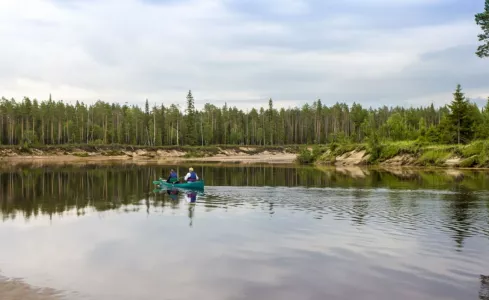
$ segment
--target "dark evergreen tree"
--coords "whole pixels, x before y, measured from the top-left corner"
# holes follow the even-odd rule
[[[485,57],[489,57],[489,0],[485,0],[485,7],[484,12],[476,14],[475,17],[476,24],[480,26],[483,32],[482,33],[478,35],[479,41],[483,43],[478,47],[476,54],[481,58]]]
[[[189,145],[195,145],[196,143],[195,117],[195,113],[194,100],[190,89],[187,96],[187,105],[186,114],[187,112],[186,121],[186,132],[185,143]]]
[[[270,97],[269,102],[269,108],[267,112],[268,116],[268,124],[267,128],[264,128],[266,133],[266,129],[268,128],[269,134],[269,139],[270,145],[273,145],[274,143],[274,137],[275,127],[274,116],[273,101]]]
[[[455,93],[453,93],[454,98],[449,106],[450,110],[449,119],[450,123],[448,128],[445,128],[449,131],[452,131],[453,138],[451,140],[452,142],[456,142],[457,144],[469,142],[472,138],[474,134],[474,119],[472,113],[472,109],[470,106],[470,104],[465,97],[460,84],[458,84]]]

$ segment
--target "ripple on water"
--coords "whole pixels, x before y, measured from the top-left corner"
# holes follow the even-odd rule
[[[61,239],[79,243],[79,267],[75,269],[87,280],[100,273],[99,264],[105,265],[104,274],[112,274],[106,269],[117,265],[127,272],[116,281],[108,275],[105,279],[120,290],[114,291],[99,284],[98,295],[105,292],[114,299],[128,292],[124,299],[136,294],[137,287],[146,287],[143,278],[150,274],[152,291],[142,291],[144,295],[162,295],[173,288],[168,297],[215,299],[296,299],[472,299],[480,290],[485,291],[478,276],[487,269],[488,223],[488,211],[481,200],[473,199],[466,203],[454,192],[423,190],[410,191],[382,189],[239,187],[207,187],[204,195],[199,195],[195,205],[180,201],[165,201],[158,195],[149,200],[137,201],[125,207],[136,210],[128,214],[114,213],[115,209],[103,212],[112,217],[104,220],[89,217],[77,219],[69,228],[55,225],[47,229],[17,232],[21,239],[4,246],[21,249],[22,242],[34,238]],[[117,251],[107,251],[106,240],[117,239]],[[56,257],[46,257],[39,253],[39,259],[60,263]],[[146,208],[147,204],[160,207],[156,215]],[[195,221],[193,227],[188,227],[185,218],[187,214]],[[9,230],[0,231],[3,236],[14,237]],[[93,251],[100,253],[96,264],[93,260]],[[65,274],[59,271],[57,280],[62,281]],[[91,238],[82,241],[80,231]],[[21,261],[21,256],[11,262]]]

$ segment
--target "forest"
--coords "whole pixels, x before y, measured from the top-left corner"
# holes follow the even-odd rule
[[[465,144],[475,140],[489,138],[489,97],[485,107],[480,108],[463,94],[462,87],[457,85],[450,104],[439,107],[432,105],[424,107],[389,107],[367,108],[356,102],[350,106],[344,103],[337,103],[331,106],[323,105],[321,100],[295,108],[275,108],[271,98],[266,107],[245,111],[225,104],[222,108],[208,103],[200,110],[195,109],[193,93],[189,91],[183,103],[184,109],[177,103],[162,103],[151,108],[147,99],[144,107],[123,105],[98,101],[91,105],[78,102],[72,104],[53,99],[41,100],[25,98],[19,101],[2,97],[0,104],[0,144],[27,147],[38,147],[46,145],[86,144],[99,145],[180,146],[187,145],[289,145],[343,143],[362,143],[372,139],[383,141],[398,141],[421,140],[429,143],[444,144]]]

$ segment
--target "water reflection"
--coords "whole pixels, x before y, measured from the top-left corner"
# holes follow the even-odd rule
[[[154,188],[153,193],[162,195],[163,194],[167,194],[170,199],[174,201],[178,201],[180,195],[184,195],[185,196],[185,200],[190,203],[196,203],[199,195],[203,195],[205,194],[201,191],[188,189],[182,189],[173,187],[169,187],[167,188],[163,188],[155,189]]]
[[[200,166],[194,167],[205,179],[210,189],[206,194],[172,188],[154,191],[152,181],[168,171],[172,167],[178,171],[188,166],[152,166],[120,165],[111,166],[93,165],[84,167],[47,166],[35,169],[13,168],[0,170],[0,213],[4,221],[15,218],[20,215],[27,220],[43,215],[54,216],[73,209],[78,216],[84,216],[88,210],[102,211],[119,210],[129,211],[138,209],[141,202],[149,215],[153,208],[177,210],[182,206],[181,200],[188,203],[188,214],[192,225],[196,203],[201,202],[207,212],[219,208],[226,209],[245,205],[265,210],[271,219],[276,213],[276,207],[289,207],[295,210],[310,212],[315,219],[322,219],[325,214],[332,214],[339,219],[347,217],[357,226],[368,226],[372,224],[392,223],[402,225],[404,230],[413,231],[422,226],[435,228],[449,234],[459,250],[463,250],[466,239],[476,234],[489,235],[489,201],[487,196],[488,172],[465,172],[463,177],[458,170],[455,174],[445,171],[413,171],[345,170],[302,168],[267,166],[234,166],[228,167]],[[287,190],[280,189],[266,190],[252,188],[264,186],[309,187],[301,192],[297,189]],[[226,186],[241,186],[237,188],[221,189]],[[440,203],[442,215],[436,215]]]
[[[479,201],[477,194],[465,188],[461,188],[457,193],[447,194],[443,195],[443,197],[448,203],[446,207],[448,218],[446,227],[452,232],[453,238],[459,249],[462,249],[464,244],[464,240],[474,234],[474,227],[473,229],[474,220],[479,212],[477,208]]]
[[[370,195],[370,192],[366,190],[362,190],[358,189],[360,190],[354,190],[353,193],[354,198],[353,201],[353,205],[352,209],[353,213],[352,220],[358,225],[365,225],[365,219],[368,214],[368,211],[369,203],[368,199]]]
[[[479,299],[482,300],[489,300],[489,276],[481,275],[480,278],[481,285],[479,293]]]
[[[7,275],[46,279],[37,283],[90,295],[86,299],[153,299],[164,293],[168,298],[191,299],[283,299],[288,297],[318,299],[463,299],[488,299],[488,277],[483,275],[488,268],[487,253],[489,242],[489,192],[487,188],[487,172],[467,172],[463,175],[429,171],[385,171],[356,169],[345,170],[260,166],[250,167],[234,166],[230,167],[194,166],[208,184],[205,193],[175,188],[155,189],[151,182],[175,166],[123,166],[16,168],[0,171],[0,212],[4,221],[0,224],[0,239],[10,241],[1,246],[0,266]],[[32,254],[32,245],[36,246],[36,255]]]
[[[205,194],[201,191],[175,188],[176,187],[165,187],[167,188],[155,189],[153,191],[154,195],[167,196],[171,203],[171,207],[177,207],[182,195],[185,199],[188,204],[188,210],[189,226],[191,227],[193,226],[193,222],[195,210],[195,205],[200,197],[198,196],[202,196]],[[156,198],[155,201],[160,201],[164,207],[166,202],[165,198]]]

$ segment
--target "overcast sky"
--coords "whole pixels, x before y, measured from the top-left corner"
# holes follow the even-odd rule
[[[467,96],[482,103],[489,95],[489,59],[480,59],[475,55],[480,29],[475,23],[474,14],[483,10],[484,0],[0,0],[0,96],[19,99],[25,96],[45,100],[51,92],[55,100],[92,102],[98,100],[141,105],[147,97],[151,104],[185,103],[186,92],[191,88],[198,107],[208,102],[221,106],[225,103],[243,108],[266,105],[268,97],[274,99],[277,106],[296,106],[319,98],[326,104],[359,102],[366,106],[389,105],[442,105],[449,102],[457,83],[461,84]]]

